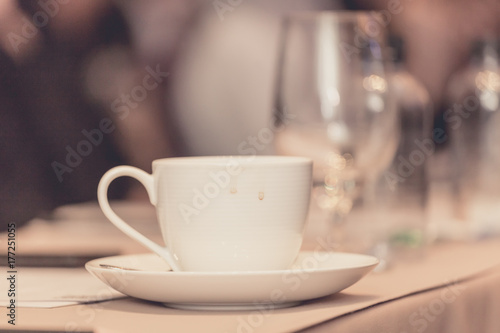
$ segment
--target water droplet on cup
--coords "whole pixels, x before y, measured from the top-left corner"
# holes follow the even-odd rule
[[[264,198],[264,193],[263,192],[259,192],[258,196],[259,200],[263,200]]]

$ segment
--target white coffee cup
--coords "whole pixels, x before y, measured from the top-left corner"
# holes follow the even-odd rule
[[[106,217],[122,231],[165,259],[174,271],[254,271],[287,269],[297,256],[302,242],[302,235],[309,205],[312,177],[312,160],[302,157],[278,156],[233,156],[229,157],[193,157],[160,159],[153,161],[153,173],[149,174],[137,168],[129,166],[118,166],[105,173],[98,186],[98,201]],[[166,248],[150,240],[131,227],[113,212],[108,202],[107,191],[111,182],[122,175],[136,178],[145,186],[151,202],[155,206],[160,227]]]

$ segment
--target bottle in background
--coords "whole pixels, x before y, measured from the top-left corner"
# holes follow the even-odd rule
[[[388,58],[392,58],[393,68],[393,74],[391,78],[392,90],[395,95],[396,103],[400,119],[400,140],[392,163],[380,181],[379,188],[383,193],[381,197],[388,221],[388,243],[390,253],[396,257],[420,256],[426,242],[427,214],[427,202],[429,190],[429,183],[427,166],[430,158],[434,154],[435,146],[432,135],[432,120],[433,114],[429,94],[423,85],[411,74],[405,69],[405,52],[403,39],[391,36]]]
[[[460,71],[453,75],[449,82],[447,98],[447,109],[444,114],[444,119],[449,129],[453,163],[453,184],[455,196],[454,201],[455,222],[449,237],[463,239],[476,239],[500,233],[500,79],[499,40],[495,39],[476,40],[471,49],[471,56],[468,65]]]

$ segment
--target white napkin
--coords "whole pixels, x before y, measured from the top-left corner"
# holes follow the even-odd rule
[[[34,268],[20,267],[15,274],[15,296],[9,297],[7,292],[0,293],[0,306],[8,306],[13,298],[17,307],[51,308],[84,303],[92,303],[124,297],[124,295],[112,289],[94,277],[83,268]],[[10,287],[10,282],[5,278],[1,279],[0,290],[7,291]],[[6,273],[7,277],[11,275]]]

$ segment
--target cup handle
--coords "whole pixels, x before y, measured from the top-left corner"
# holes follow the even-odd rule
[[[176,261],[168,249],[152,241],[133,228],[119,217],[110,207],[107,195],[108,188],[112,181],[119,177],[126,176],[131,177],[137,180],[146,188],[150,201],[154,207],[157,203],[157,196],[154,187],[154,179],[152,175],[147,173],[140,169],[129,166],[117,166],[107,171],[101,179],[98,186],[97,195],[99,204],[105,216],[119,229],[127,235],[157,254],[167,262],[173,271],[181,271]]]

